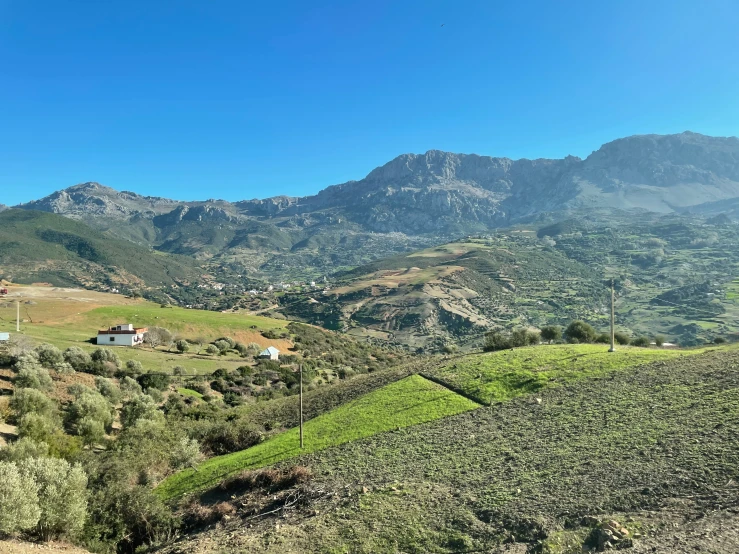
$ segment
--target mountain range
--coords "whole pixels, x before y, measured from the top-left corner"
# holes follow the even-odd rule
[[[713,213],[728,200],[739,199],[739,140],[686,132],[676,135],[636,135],[607,143],[586,158],[520,160],[431,150],[422,155],[404,154],[369,173],[364,179],[327,187],[315,195],[302,197],[281,196],[233,202],[214,200],[184,202],[117,190],[92,182],[74,186],[17,207],[54,213],[82,221],[99,230],[165,252],[239,265],[245,273],[270,277],[317,276],[351,268],[370,261],[503,226],[545,218],[560,218],[579,210],[644,210],[661,213],[689,211]]]

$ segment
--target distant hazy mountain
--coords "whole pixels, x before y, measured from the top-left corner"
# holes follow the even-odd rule
[[[739,139],[713,137],[687,132],[675,135],[647,135],[624,138],[606,144],[586,158],[520,160],[434,151],[422,155],[404,154],[369,173],[364,179],[328,187],[315,195],[300,198],[281,196],[261,200],[184,202],[118,191],[92,182],[78,185],[21,206],[76,218],[122,237],[170,252],[203,256],[249,253],[252,263],[268,267],[276,254],[285,253],[277,265],[294,266],[294,255],[304,256],[300,263],[318,268],[356,265],[368,256],[376,257],[461,235],[475,233],[546,213],[598,208],[637,209],[668,213],[739,197]],[[366,240],[374,241],[368,250]],[[257,260],[251,253],[263,255]]]

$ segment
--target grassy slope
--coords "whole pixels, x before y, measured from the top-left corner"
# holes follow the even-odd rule
[[[624,521],[624,511],[637,519],[627,526],[652,534],[639,518],[654,516],[640,510],[681,509],[679,498],[690,498],[701,512],[736,503],[739,456],[739,351],[729,350],[679,358],[618,372],[602,378],[584,379],[542,391],[540,405],[530,397],[518,397],[506,403],[375,436],[310,455],[300,462],[313,470],[317,490],[336,491],[342,498],[334,503],[320,506],[320,514],[247,531],[238,516],[232,526],[210,532],[183,547],[195,553],[229,548],[241,552],[417,552],[496,551],[501,542],[513,540],[525,543],[537,552],[537,541],[553,542],[564,527],[582,539],[590,529],[580,526],[581,517],[587,514]],[[672,514],[666,521],[670,529],[682,516]],[[344,485],[351,485],[351,497],[345,492]],[[361,494],[363,485],[371,492]]]
[[[613,353],[608,352],[608,346],[583,344],[579,345],[546,345],[468,356],[449,364],[430,371],[432,376],[459,390],[485,404],[504,401],[525,394],[580,379],[601,376],[611,372],[654,361],[673,359],[682,356],[699,354],[705,350],[675,350],[620,347]]]
[[[23,304],[21,309],[23,318],[30,316],[34,323],[22,323],[22,332],[40,342],[48,342],[60,348],[77,346],[90,351],[98,346],[87,341],[97,335],[97,330],[114,324],[130,322],[138,326],[162,326],[187,338],[203,337],[212,341],[221,336],[230,336],[245,343],[256,342],[265,347],[274,343],[280,350],[286,350],[289,345],[286,341],[266,339],[260,335],[261,330],[285,328],[287,322],[263,317],[178,308],[163,308],[151,302],[125,300],[120,295],[90,294],[91,302],[70,299],[29,296],[37,304],[30,306]],[[186,354],[141,348],[119,348],[114,349],[124,362],[131,359],[138,360],[149,370],[170,372],[173,367],[179,365],[185,367],[188,374],[199,373],[209,373],[221,367],[233,369],[243,364],[243,360],[235,356],[196,356],[194,349]],[[15,331],[15,306],[11,304],[6,307],[0,307],[0,331]],[[107,298],[119,305],[100,306]],[[22,291],[23,287],[12,289]],[[67,293],[59,292],[62,297]]]
[[[267,466],[283,460],[387,431],[437,419],[477,408],[477,404],[419,376],[414,375],[375,391],[307,422],[304,427],[305,449],[299,449],[298,429],[292,429],[244,451],[213,458],[202,464],[196,470],[185,470],[165,480],[157,489],[162,498],[171,499],[215,484],[229,475],[242,470]]]

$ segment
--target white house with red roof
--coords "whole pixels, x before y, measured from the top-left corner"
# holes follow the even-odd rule
[[[108,328],[107,330],[98,330],[97,341],[97,345],[122,346],[135,346],[143,344],[144,333],[147,333],[147,328],[136,328],[131,324],[122,324]]]

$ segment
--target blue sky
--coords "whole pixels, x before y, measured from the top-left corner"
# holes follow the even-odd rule
[[[739,134],[739,3],[734,0],[577,2],[411,1],[190,1],[0,0],[0,203],[16,204],[80,182],[97,181],[118,189],[182,199],[237,198],[311,194],[329,185],[357,178],[402,153],[434,149],[513,157],[586,156],[605,142],[630,134],[693,131],[723,136]]]

